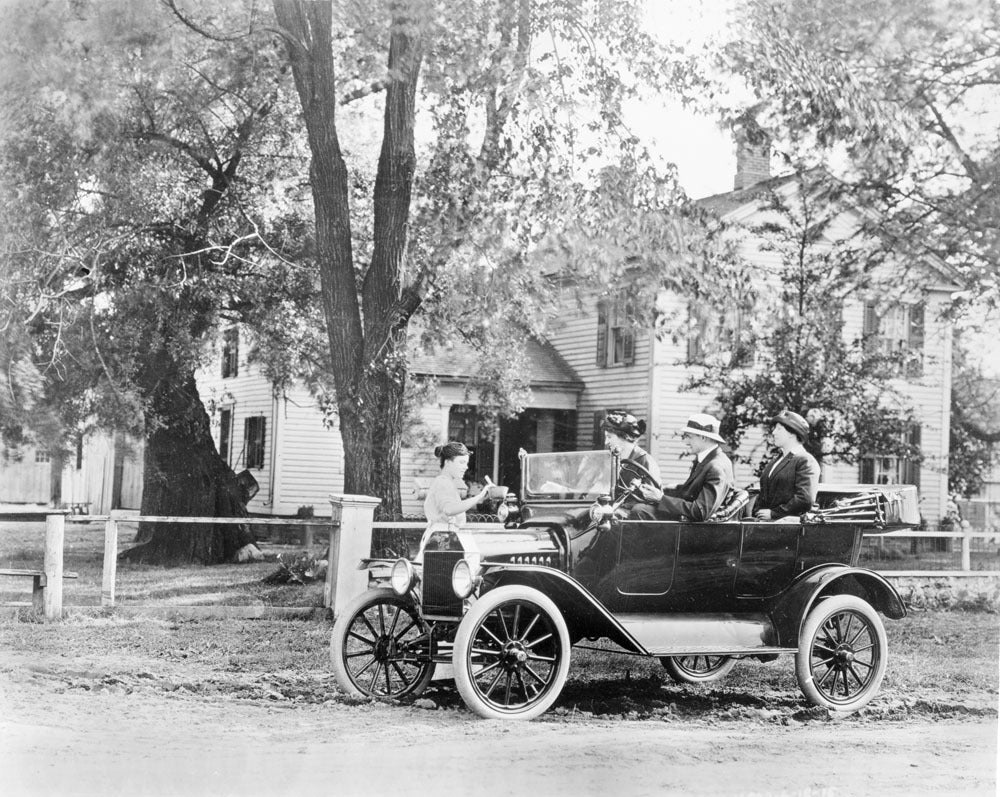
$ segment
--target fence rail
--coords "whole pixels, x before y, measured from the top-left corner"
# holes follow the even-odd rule
[[[373,531],[401,531],[411,536],[427,527],[426,520],[371,521],[371,510],[376,502],[367,505],[361,497],[349,496],[343,510],[327,517],[298,518],[149,516],[114,513],[107,515],[84,515],[50,511],[38,514],[37,522],[56,523],[59,533],[58,567],[46,561],[45,571],[62,572],[61,530],[64,523],[86,523],[103,522],[105,526],[101,597],[101,606],[114,606],[118,548],[118,524],[123,523],[176,523],[210,525],[246,524],[250,525],[324,527],[329,528],[330,558],[323,604],[335,609],[335,598],[357,588],[356,563],[371,553]],[[883,573],[932,574],[946,571],[950,574],[996,574],[1000,569],[1000,534],[985,531],[915,530],[865,533],[861,553],[861,563]],[[477,528],[503,528],[493,519],[489,522],[467,524]],[[957,552],[960,558],[959,568],[948,567]],[[53,587],[61,592],[61,577],[50,581]],[[908,550],[898,543],[909,540]],[[958,540],[958,551],[953,550]]]

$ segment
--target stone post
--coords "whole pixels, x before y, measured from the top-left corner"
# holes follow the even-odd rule
[[[331,609],[335,618],[345,604],[368,588],[368,569],[359,569],[360,560],[371,556],[372,534],[374,509],[381,502],[379,498],[357,495],[332,495],[332,519],[330,531],[327,575],[324,590],[324,606]]]

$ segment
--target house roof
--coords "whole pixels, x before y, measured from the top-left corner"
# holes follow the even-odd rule
[[[413,351],[410,362],[410,372],[416,375],[433,376],[440,380],[467,381],[479,372],[479,355],[471,346],[462,341],[456,341],[446,346],[430,352],[418,349]],[[558,388],[579,391],[583,390],[584,384],[572,368],[550,344],[529,337],[525,342],[525,349],[528,380],[530,386],[540,388]]]
[[[743,189],[735,190],[712,195],[695,200],[695,204],[723,216],[741,207],[764,197],[776,188],[794,179],[795,174],[785,174],[767,179],[756,183]]]
[[[745,208],[747,212],[752,213],[754,209],[759,209],[759,202],[766,199],[770,193],[795,180],[796,173],[788,173],[764,180],[742,189],[716,194],[695,200],[695,204],[723,218]],[[946,262],[935,255],[928,254],[923,261],[924,266],[932,271],[944,283],[938,288],[946,290],[956,290],[962,284],[955,270]],[[872,217],[873,211],[867,208],[853,207],[853,211],[856,215]],[[820,173],[818,167],[811,172]]]

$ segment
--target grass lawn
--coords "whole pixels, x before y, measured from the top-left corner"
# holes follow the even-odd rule
[[[280,569],[277,556],[289,562],[304,554],[323,555],[326,540],[317,534],[314,547],[307,552],[302,546],[261,543],[267,562],[164,568],[118,561],[115,588],[116,605],[131,606],[142,604],[212,605],[322,606],[323,583],[318,581],[307,584],[267,584],[262,579]],[[78,579],[64,579],[64,607],[101,605],[105,527],[103,523],[66,522],[64,538],[64,570],[78,573]],[[0,568],[41,569],[44,555],[45,524],[30,522],[0,522]],[[0,576],[0,603],[31,602],[31,579]],[[137,525],[119,522],[118,553],[131,547]]]

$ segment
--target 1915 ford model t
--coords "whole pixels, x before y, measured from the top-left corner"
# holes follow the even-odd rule
[[[822,486],[817,510],[791,522],[764,522],[742,517],[747,497],[738,495],[707,522],[628,520],[621,509],[640,480],[652,478],[639,466],[605,451],[523,455],[520,499],[497,508],[507,527],[484,530],[457,529],[427,533],[414,559],[365,561],[373,587],[339,612],[330,645],[337,684],[355,696],[403,697],[417,695],[430,683],[437,663],[452,663],[456,686],[469,708],[486,718],[532,718],[547,710],[556,700],[567,678],[572,646],[585,639],[606,638],[628,653],[659,657],[671,677],[682,683],[708,682],[724,677],[741,657],[765,659],[793,653],[799,686],[811,703],[844,713],[858,710],[877,693],[886,668],[888,644],[879,611],[893,619],[905,617],[905,606],[894,588],[879,574],[857,567],[863,533],[908,526],[918,522],[915,487]]]

